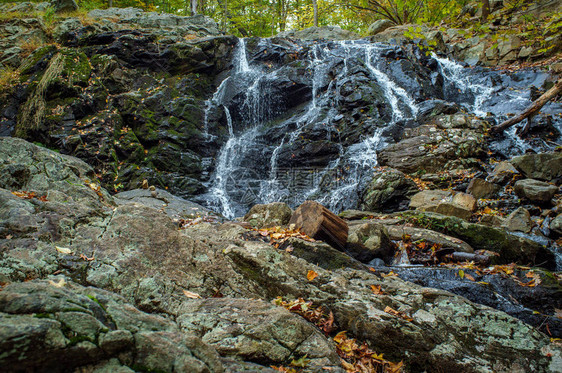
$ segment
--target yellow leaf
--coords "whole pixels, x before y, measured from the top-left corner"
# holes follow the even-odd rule
[[[64,277],[62,280],[61,278],[59,282],[52,281],[54,280],[49,280],[49,283],[53,286],[57,287],[58,288],[63,288],[66,284],[66,280],[65,282]]]
[[[370,286],[372,291],[375,295],[382,295],[385,293],[381,290],[381,286],[379,285],[372,285]]]
[[[347,338],[346,335],[346,331],[341,331],[343,332],[340,332],[333,338],[334,342],[338,343],[338,344],[340,343]]]
[[[71,254],[72,252],[72,250],[68,248],[64,247],[55,246],[56,250],[60,253],[65,254]]]
[[[463,270],[459,270],[458,274],[461,279],[463,279],[465,276],[465,274]]]
[[[307,277],[308,281],[313,281],[318,275],[319,274],[312,270],[309,270],[307,274]]]
[[[185,290],[183,290],[183,292],[186,297],[194,299],[201,298],[201,296],[199,294]]]

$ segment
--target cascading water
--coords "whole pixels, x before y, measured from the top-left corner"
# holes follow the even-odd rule
[[[217,156],[206,199],[210,207],[230,218],[242,215],[254,204],[283,201],[295,206],[307,199],[315,199],[336,211],[356,207],[377,163],[377,150],[392,140],[382,135],[387,128],[416,120],[419,110],[416,103],[427,99],[427,86],[417,81],[429,78],[411,71],[403,71],[405,57],[398,47],[364,41],[325,42],[275,45],[269,39],[261,39],[250,48],[259,51],[259,57],[247,58],[246,40],[241,39],[236,47],[231,74],[220,85],[205,106],[205,129],[218,128],[217,123],[210,127],[208,121],[220,114],[223,128],[228,128],[228,135]],[[441,98],[464,106],[468,110],[482,116],[490,113],[499,118],[525,107],[530,102],[527,86],[543,84],[544,76],[537,74],[511,79],[493,71],[467,69],[449,60],[433,56],[440,68],[432,73],[441,75],[442,85],[435,86],[434,98]],[[511,90],[508,86],[522,89]],[[220,135],[215,132],[208,137]]]
[[[475,114],[481,117],[486,117],[491,114],[497,120],[501,121],[507,119],[507,115],[522,111],[532,103],[530,87],[538,87],[542,86],[548,74],[538,72],[530,74],[523,72],[512,76],[494,71],[476,68],[467,68],[456,62],[448,59],[439,57],[433,52],[432,57],[438,62],[440,71],[445,81],[444,94],[446,100],[459,103]],[[518,136],[516,127],[512,127],[505,132],[506,140],[496,145],[495,150],[510,155],[522,153],[531,148],[529,144]],[[548,114],[559,114],[560,109],[548,103],[541,111]],[[558,130],[562,132],[562,125],[554,123]]]

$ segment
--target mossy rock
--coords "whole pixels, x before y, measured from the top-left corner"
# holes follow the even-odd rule
[[[513,262],[525,265],[534,264],[540,264],[549,269],[554,266],[554,255],[542,245],[527,238],[515,235],[498,228],[467,222],[459,218],[432,213],[410,212],[406,212],[399,215],[407,222],[419,227],[433,230],[439,232],[461,239],[471,246],[476,250],[486,250],[498,253],[500,257],[493,257],[492,261],[496,263],[509,263]]]

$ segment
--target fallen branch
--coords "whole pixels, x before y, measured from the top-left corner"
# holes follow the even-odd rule
[[[553,98],[557,96],[562,90],[562,79],[559,79],[554,86],[542,95],[528,107],[522,112],[518,115],[511,118],[505,121],[498,125],[491,128],[491,132],[497,133],[506,129],[522,121],[527,118],[530,120],[545,104]]]

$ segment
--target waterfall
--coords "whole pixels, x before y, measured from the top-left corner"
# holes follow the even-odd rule
[[[218,153],[206,196],[209,206],[229,218],[243,215],[252,204],[284,201],[295,207],[306,199],[316,199],[334,211],[356,207],[377,163],[377,151],[393,140],[384,137],[385,128],[402,123],[415,121],[419,111],[416,101],[426,99],[417,93],[425,87],[415,79],[405,80],[399,58],[394,57],[399,51],[397,47],[364,41],[321,42],[276,46],[270,51],[286,48],[300,57],[292,62],[268,54],[273,41],[262,39],[251,49],[261,51],[258,57],[247,55],[246,40],[240,38],[234,53],[230,76],[223,80],[205,105],[204,126],[210,139],[220,135],[218,124],[209,122],[220,116],[228,135]],[[504,84],[505,77],[493,72],[467,69],[456,63],[434,55],[439,67],[436,73],[442,76],[445,100],[460,104],[480,116],[490,112],[497,116],[504,115],[529,102],[528,91],[522,88],[528,81],[515,79]],[[296,98],[287,95],[278,86],[288,87],[287,81],[303,85],[292,94],[306,96],[287,110],[284,105]],[[294,153],[309,146],[313,149],[304,151],[318,158],[292,160]],[[516,90],[505,89],[508,85],[522,87]],[[342,134],[353,134],[352,141]],[[371,91],[361,89],[372,86]]]

